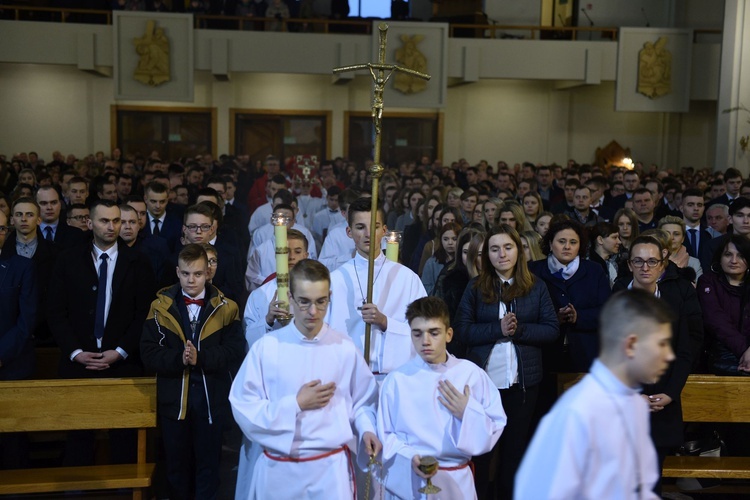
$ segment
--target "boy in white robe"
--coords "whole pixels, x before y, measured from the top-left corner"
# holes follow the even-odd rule
[[[671,314],[664,304],[650,294],[638,291],[623,291],[611,297],[600,312],[600,352],[587,375],[561,397],[541,422],[516,474],[514,498],[521,500],[533,498],[556,499],[659,499],[652,489],[660,476],[657,456],[650,435],[650,417],[647,397],[640,393],[640,385],[656,383],[675,356],[671,348]]]
[[[272,278],[251,293],[244,310],[243,319],[243,326],[248,347],[250,347],[265,334],[281,327],[275,317],[286,312],[278,307],[280,303],[276,295],[277,287],[277,282],[274,274]],[[287,245],[289,249],[288,259],[290,271],[301,260],[308,258],[308,240],[302,233],[294,229],[288,229],[287,234]]]
[[[472,456],[489,452],[500,437],[507,420],[498,391],[485,371],[469,361],[458,359],[447,353],[446,346],[453,336],[447,304],[437,297],[426,297],[409,304],[406,314],[411,328],[411,339],[418,355],[387,376],[381,386],[378,413],[378,433],[383,445],[385,498],[414,499],[428,497],[417,490],[425,486],[427,477],[442,490],[438,493],[429,495],[429,499],[472,499],[477,497],[470,462]],[[433,456],[439,461],[439,469],[428,476],[418,469],[420,457]]]
[[[277,320],[277,316],[288,313],[280,305],[277,295],[277,281],[275,277],[251,293],[245,308],[243,318],[243,326],[248,349],[256,342],[267,333],[283,327]],[[259,455],[262,451],[259,445],[255,445],[243,434],[239,460],[235,498],[248,498],[253,469]],[[296,230],[290,229],[287,234],[289,253],[289,270],[293,269],[299,261],[308,258],[307,247],[308,242],[304,235]]]
[[[377,384],[347,335],[336,331],[322,321],[330,298],[330,280],[328,270],[318,262],[306,258],[291,269],[289,300],[294,320],[287,326],[264,336],[252,346],[233,384],[229,397],[235,419],[246,436],[264,448],[254,468],[248,498],[256,499],[351,499],[354,494],[354,476],[347,446],[356,433],[362,445],[361,456],[376,455],[382,447],[375,433],[374,407],[377,396]]]
[[[358,198],[349,205],[347,234],[355,243],[356,255],[331,273],[332,298],[326,321],[336,330],[348,332],[360,352],[364,352],[365,323],[371,324],[370,364],[374,374],[383,376],[408,361],[415,354],[412,347],[410,330],[405,314],[407,305],[417,299],[427,295],[419,276],[405,266],[386,259],[381,251],[374,262],[373,303],[366,303],[371,216],[371,198]],[[380,243],[386,230],[382,209],[378,209],[376,221],[376,241]]]

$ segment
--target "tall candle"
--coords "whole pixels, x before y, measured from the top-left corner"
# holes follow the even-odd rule
[[[394,262],[398,262],[400,239],[401,241],[401,232],[397,231],[390,231],[385,235],[386,241],[386,258]]]
[[[285,216],[278,216],[274,215],[272,222],[274,226],[276,267],[277,291],[277,300],[283,303],[282,307],[288,310],[289,306],[288,300],[289,282],[289,276],[288,257],[289,251],[287,243],[287,228],[286,223],[288,218]]]

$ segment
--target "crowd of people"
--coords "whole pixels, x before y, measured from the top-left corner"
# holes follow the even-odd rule
[[[660,324],[671,323],[671,336],[661,340],[663,371],[619,377],[631,389],[641,384],[655,455],[630,466],[637,468],[674,453],[684,440],[680,395],[689,373],[750,374],[750,310],[747,279],[750,254],[750,185],[737,170],[660,169],[636,163],[633,169],[580,165],[571,160],[565,166],[457,161],[448,166],[426,157],[387,168],[380,179],[373,241],[370,166],[337,158],[306,169],[291,159],[205,156],[162,161],[155,152],[145,157],[114,151],[109,155],[99,152],[80,159],[56,151],[46,160],[33,151],[0,158],[0,380],[19,380],[35,376],[35,346],[58,346],[60,378],[126,377],[157,374],[158,406],[170,498],[216,498],[223,433],[233,421],[243,430],[236,498],[263,497],[271,488],[285,499],[301,495],[348,498],[354,490],[415,499],[428,478],[450,497],[513,498],[515,488],[544,488],[538,477],[528,484],[534,445],[517,475],[533,432],[554,434],[556,374],[591,372],[601,389],[613,389],[614,358],[627,365],[621,321],[633,300],[652,313],[644,321],[663,334]],[[68,435],[63,464],[92,463],[96,441],[89,431]],[[286,220],[290,281],[282,284],[276,275],[276,239],[272,218]],[[27,466],[24,435],[0,436],[4,467]],[[385,247],[385,233],[393,229],[403,234],[397,263],[378,252],[370,272],[370,245]],[[134,452],[128,432],[110,431],[112,461],[126,461]],[[637,473],[637,488],[658,489],[658,472]],[[437,456],[441,466],[434,474],[420,468],[424,457]],[[563,451],[548,450],[542,461],[565,460]],[[289,297],[279,296],[281,285],[289,286]]]

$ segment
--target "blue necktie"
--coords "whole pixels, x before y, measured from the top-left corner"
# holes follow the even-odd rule
[[[106,293],[107,287],[108,265],[108,255],[105,253],[100,256],[101,262],[99,269],[99,275],[97,293],[97,299],[94,334],[97,339],[101,339],[103,336],[105,323],[104,319],[105,315]]]
[[[51,226],[47,226],[44,230],[45,234],[45,239],[48,241],[53,242],[53,231]]]
[[[692,251],[692,255],[693,257],[697,257],[698,256],[697,233],[697,229],[689,229],[688,232],[690,236],[690,243]]]

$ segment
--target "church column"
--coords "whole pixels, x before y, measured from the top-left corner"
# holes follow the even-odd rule
[[[746,177],[750,171],[750,150],[743,152],[739,143],[741,137],[750,135],[750,112],[741,111],[723,114],[723,110],[743,105],[750,108],[750,0],[726,0],[725,4],[718,107],[716,152],[714,170],[723,170],[729,167],[737,167]]]

